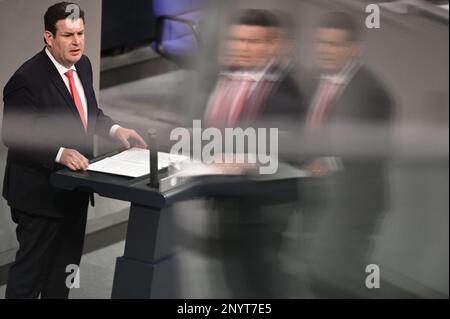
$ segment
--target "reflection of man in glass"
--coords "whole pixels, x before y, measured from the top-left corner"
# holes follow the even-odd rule
[[[289,73],[286,56],[282,56],[282,51],[284,32],[276,16],[269,12],[261,10],[243,10],[229,27],[224,44],[221,58],[222,68],[204,114],[206,126],[221,128],[245,126],[256,127],[262,122],[274,123],[268,127],[281,127],[286,120],[293,120],[301,115],[302,101],[300,93]],[[259,197],[247,198],[237,196],[227,199],[215,199],[214,208],[218,215],[219,239],[215,251],[220,251],[220,258],[223,263],[226,281],[231,291],[231,298],[277,298],[285,296],[283,290],[279,289],[281,268],[278,261],[278,254],[281,243],[281,236],[293,207],[286,203],[274,208],[269,202],[277,198],[266,198],[266,205]]]
[[[301,112],[301,95],[295,83],[289,74],[285,61],[280,59],[284,43],[284,31],[274,14],[260,10],[246,10],[230,24],[222,49],[221,61],[222,71],[219,75],[216,86],[211,96],[205,115],[205,121],[208,126],[225,127],[234,127],[244,123],[253,123],[259,120],[291,119],[299,116]]]
[[[232,68],[249,70],[253,69],[264,68],[277,54],[280,44],[280,26],[267,24],[268,26],[243,24],[234,24],[229,27],[228,36],[224,50],[223,62],[225,66]]]
[[[344,297],[365,296],[368,291],[365,285],[365,266],[373,262],[369,260],[371,240],[381,214],[385,209],[386,204],[384,171],[381,159],[363,155],[356,158],[345,154],[339,157],[330,155],[310,160],[304,167],[314,176],[328,177],[306,183],[303,191],[305,210],[304,227],[318,223],[311,246],[307,247],[309,251],[308,258],[310,269],[314,275],[313,283],[325,297]],[[316,50],[319,73],[315,80],[309,105],[307,119],[307,132],[320,133],[322,129],[334,125],[352,125],[356,123],[359,127],[385,129],[390,119],[392,108],[392,104],[386,89],[373,73],[365,66],[361,58],[361,44],[356,23],[351,16],[344,13],[330,13],[325,18],[317,32]],[[355,130],[351,133],[361,137],[368,132],[364,129]],[[356,146],[348,145],[349,150]]]
[[[332,13],[325,18],[316,35],[316,56],[320,75],[315,79],[312,92],[314,92],[310,100],[307,119],[307,126],[319,128],[325,124],[341,122],[366,123],[384,123],[391,115],[391,101],[386,91],[381,83],[375,76],[363,63],[361,57],[362,45],[359,38],[359,33],[355,22],[349,15],[342,13]],[[336,159],[328,158],[321,158],[310,162],[305,168],[313,175],[323,175],[338,168],[340,164]]]

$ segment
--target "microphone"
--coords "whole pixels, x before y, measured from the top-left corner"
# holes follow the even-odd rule
[[[159,188],[158,169],[158,151],[156,135],[156,130],[154,129],[149,129],[148,134],[149,155],[150,174],[149,179],[150,177],[150,187],[155,188]]]

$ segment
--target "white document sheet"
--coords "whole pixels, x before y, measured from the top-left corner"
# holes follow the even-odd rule
[[[89,165],[88,170],[93,171],[131,177],[140,177],[150,173],[150,168],[149,161],[150,151],[146,149],[132,148],[118,154],[93,163]],[[179,161],[187,159],[187,157],[179,155],[173,155],[168,153],[158,152],[158,169],[162,169],[168,167],[171,161]]]

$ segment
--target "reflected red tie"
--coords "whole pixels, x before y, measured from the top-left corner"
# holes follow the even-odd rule
[[[221,81],[209,112],[206,118],[207,125],[210,126],[223,127],[235,127],[237,124],[247,104],[251,89],[255,82],[252,78],[232,79],[225,77]]]
[[[73,75],[73,70],[70,70],[65,73],[69,81],[69,85],[71,94],[73,98],[83,125],[86,134],[87,130],[87,121],[83,107],[80,96],[76,87]]]
[[[227,111],[230,100],[231,93],[230,95],[231,85],[232,81],[231,81],[225,76],[220,82],[217,90],[217,94],[215,96],[210,109],[206,117],[206,126],[220,127],[225,122],[224,119],[225,118],[224,113]]]
[[[330,106],[335,96],[337,87],[336,84],[329,80],[323,79],[321,83],[319,94],[318,98],[314,104],[308,120],[309,124],[315,125],[323,123],[325,119]]]
[[[255,82],[251,79],[245,79],[241,81],[241,87],[237,99],[230,112],[228,119],[228,126],[230,127],[234,127],[237,125],[241,115],[243,112],[247,104],[250,93],[250,91],[254,83]]]

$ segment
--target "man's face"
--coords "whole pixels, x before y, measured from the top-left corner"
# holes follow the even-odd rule
[[[231,25],[229,29],[228,38],[226,44],[223,64],[230,66],[245,69],[261,67],[265,66],[277,53],[279,45],[279,29],[274,27],[268,27],[245,25]]]
[[[351,40],[349,32],[341,29],[327,28],[322,28],[318,29],[316,48],[318,66],[323,72],[330,73],[338,72],[340,70],[349,62],[359,54],[359,44]]]
[[[80,60],[83,54],[85,41],[84,36],[84,21],[81,19],[74,20],[68,19],[60,20],[56,23],[56,33],[54,36],[50,31],[45,31],[44,37],[45,37],[49,50],[57,61],[62,65],[69,68]]]

